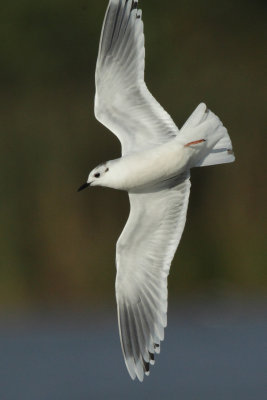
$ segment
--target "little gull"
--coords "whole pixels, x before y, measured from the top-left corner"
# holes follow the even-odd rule
[[[131,378],[143,380],[144,374],[149,375],[150,366],[155,363],[155,353],[160,353],[160,343],[164,338],[164,329],[167,324],[167,279],[171,263],[180,240],[185,224],[190,188],[190,168],[233,162],[234,158],[231,141],[226,129],[218,117],[201,102],[179,131],[172,119],[151,94],[144,81],[145,52],[142,13],[138,6],[138,0],[110,0],[107,9],[102,29],[95,75],[96,84],[95,107],[95,115],[98,120],[117,136],[121,143],[122,153],[121,158],[102,163],[90,172],[87,182],[79,188],[79,191],[89,186],[103,186],[128,191],[130,203],[130,215],[116,246],[116,294],[120,339],[125,362]]]

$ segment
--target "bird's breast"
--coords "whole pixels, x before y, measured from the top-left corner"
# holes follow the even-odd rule
[[[117,176],[119,176],[118,183],[120,185],[119,189],[129,190],[159,182],[181,173],[186,169],[189,159],[189,152],[183,145],[175,140],[173,140],[165,144],[160,145],[138,152],[127,155],[117,160]]]

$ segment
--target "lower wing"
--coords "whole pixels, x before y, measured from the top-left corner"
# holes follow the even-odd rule
[[[143,380],[144,374],[149,374],[149,366],[154,363],[154,354],[160,352],[160,343],[164,338],[164,329],[167,324],[167,278],[169,273],[170,265],[180,240],[185,225],[190,189],[190,181],[188,176],[180,179],[178,184],[176,179],[165,184],[165,188],[149,193],[129,193],[131,210],[127,223],[118,241],[116,259],[117,264],[116,293],[121,344],[126,365],[132,380],[137,376],[139,380]]]

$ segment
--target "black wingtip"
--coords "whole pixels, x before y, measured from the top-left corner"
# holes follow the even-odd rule
[[[147,362],[142,358],[144,370],[145,373],[149,373],[150,366],[149,362]]]
[[[131,11],[138,8],[138,0],[133,0],[131,8]]]
[[[90,183],[86,183],[82,185],[81,185],[77,191],[78,192],[79,192],[86,188],[90,186]]]

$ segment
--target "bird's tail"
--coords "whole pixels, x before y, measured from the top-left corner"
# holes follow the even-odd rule
[[[198,167],[233,162],[235,158],[232,147],[232,144],[226,128],[225,128],[220,120],[214,113],[207,109],[205,104],[201,103],[190,116],[180,131],[180,137],[183,139],[184,145],[196,149],[195,153],[192,158],[192,167]]]

